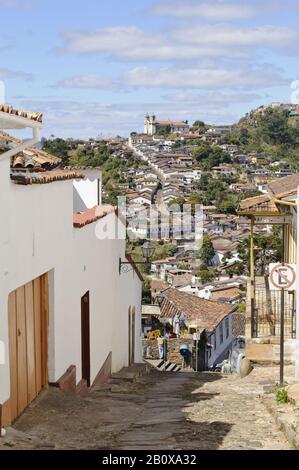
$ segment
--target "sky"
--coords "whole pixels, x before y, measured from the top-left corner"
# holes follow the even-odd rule
[[[83,138],[113,135],[127,136],[132,131],[142,131],[144,115],[150,113],[164,120],[202,120],[211,124],[235,123],[247,112],[261,105],[276,101],[291,102],[292,82],[299,80],[299,0],[170,0],[84,0],[0,0],[1,29],[0,34],[0,79],[5,87],[5,95],[0,100],[16,107],[44,113],[44,136]]]

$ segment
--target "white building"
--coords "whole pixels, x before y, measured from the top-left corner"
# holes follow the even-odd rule
[[[216,302],[202,299],[196,296],[171,288],[163,291],[163,299],[160,303],[161,315],[163,317],[172,319],[176,316],[183,321],[190,331],[193,330],[201,333],[205,332],[208,339],[204,352],[205,356],[205,365],[207,369],[215,363],[218,363],[226,357],[231,349],[234,338],[233,329],[233,315],[236,309],[235,306],[223,304]]]
[[[113,232],[115,225],[123,232],[124,227],[111,206],[98,206],[98,194],[93,183],[76,171],[23,172],[15,173],[10,178],[10,157],[38,141],[41,125],[34,114],[23,116],[13,113],[0,112],[0,129],[28,128],[33,130],[33,138],[0,155],[0,212],[2,221],[0,235],[0,351],[4,353],[0,357],[0,427],[10,424],[50,382],[64,389],[86,394],[89,386],[103,382],[113,373],[133,362],[141,362],[141,276],[133,264],[129,273],[120,274],[119,259],[125,260],[125,239],[116,239]],[[89,193],[84,187],[84,180],[86,185],[93,188],[94,204]]]
[[[156,134],[158,130],[163,129],[167,130],[168,128],[170,133],[182,133],[189,132],[190,128],[188,121],[157,121],[155,116],[146,115],[144,121],[144,133],[150,135]]]

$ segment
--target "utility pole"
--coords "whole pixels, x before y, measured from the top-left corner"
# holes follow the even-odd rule
[[[285,303],[285,290],[283,287],[281,290],[281,299],[280,332],[280,386],[284,386],[284,325]],[[284,267],[285,261],[285,227],[283,224],[282,229],[283,234],[282,237],[282,251],[283,249],[282,256],[282,264]]]
[[[250,246],[250,291],[251,313],[251,337],[254,338],[257,336],[256,320],[255,315],[255,290],[254,281],[255,283],[254,274],[254,217],[252,217],[251,220],[251,225]]]

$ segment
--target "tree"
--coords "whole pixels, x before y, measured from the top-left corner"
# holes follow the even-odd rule
[[[270,108],[268,108],[265,112],[260,118],[259,123],[258,122],[260,128],[262,137],[266,143],[273,145],[284,144],[292,145],[292,133],[290,127],[288,123],[289,115],[287,111],[283,111]]]
[[[156,133],[158,136],[162,136],[167,137],[170,133],[171,135],[171,126],[169,125],[165,126],[167,127],[158,128],[156,132]]]
[[[205,143],[200,143],[202,144],[198,145],[193,149],[192,154],[196,160],[202,167],[206,171],[210,171],[213,167],[223,163],[231,163],[231,158],[229,154],[225,151],[219,147],[213,147],[209,144]]]
[[[184,197],[180,196],[176,198],[169,202],[168,207],[171,209],[172,206],[176,205],[180,207],[180,209],[182,209],[184,204],[185,204],[185,200]]]
[[[215,252],[213,244],[208,235],[204,235],[202,245],[201,247],[199,256],[201,261],[208,266],[212,265],[212,260],[215,256]]]
[[[209,269],[206,264],[202,264],[200,267],[198,272],[197,275],[200,279],[202,284],[206,284],[206,283],[210,282],[216,278],[216,272],[213,270],[209,270]]]
[[[192,130],[196,130],[200,128],[204,128],[205,127],[205,123],[204,122],[200,120],[197,120],[193,123]]]
[[[151,292],[150,281],[147,279],[146,279],[143,284],[142,293],[142,303],[145,304],[150,304],[152,303]]]

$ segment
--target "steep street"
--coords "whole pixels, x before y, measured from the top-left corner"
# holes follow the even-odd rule
[[[163,373],[152,370],[149,374],[134,378],[135,372],[129,371],[118,374],[107,384],[92,390],[87,398],[79,398],[52,388],[42,394],[26,411],[8,431],[6,437],[0,441],[0,449],[115,449],[170,449],[175,450],[202,449],[291,449],[287,441],[264,406],[261,398],[265,384],[272,382],[278,372],[276,368],[257,368],[244,380],[235,375],[225,377],[219,374],[205,373],[196,374],[191,372]]]

